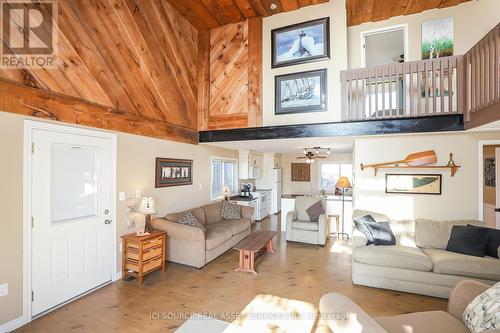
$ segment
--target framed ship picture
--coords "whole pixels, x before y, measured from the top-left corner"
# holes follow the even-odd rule
[[[318,70],[275,76],[275,115],[295,113],[322,112],[327,110],[327,69]]]
[[[422,194],[441,195],[442,191],[442,174],[386,174],[386,193],[411,194]]]
[[[164,158],[156,158],[155,183],[156,188],[176,186],[187,185],[191,185],[193,181],[192,180],[192,169],[193,161],[191,160],[174,159]]]
[[[272,68],[288,66],[308,62],[317,61],[330,58],[330,22],[328,17],[300,23],[275,29],[271,31],[272,45]]]

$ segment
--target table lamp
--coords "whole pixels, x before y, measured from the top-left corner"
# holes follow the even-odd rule
[[[231,192],[231,188],[228,186],[224,186],[222,192],[224,200],[229,201],[229,199]]]
[[[150,226],[151,220],[151,214],[156,214],[157,212],[156,208],[155,199],[152,197],[143,197],[141,201],[141,203],[139,207],[138,212],[144,214],[145,216],[145,227],[143,231],[148,232],[152,231],[151,224]]]
[[[345,207],[344,209],[345,204],[344,203],[345,189],[351,188],[352,187],[347,177],[344,176],[339,178],[335,186],[342,189],[342,232],[338,233],[338,235],[343,235],[347,236],[347,239],[349,239],[349,234],[345,233],[344,224],[344,213]]]

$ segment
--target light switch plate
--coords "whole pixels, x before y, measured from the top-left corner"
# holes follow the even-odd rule
[[[136,198],[140,198],[141,196],[141,191],[139,190],[138,189],[135,193]]]
[[[0,286],[0,297],[7,296],[8,294],[8,285],[9,284],[5,283],[1,285]]]
[[[119,192],[119,201],[124,201],[125,199],[125,192]]]

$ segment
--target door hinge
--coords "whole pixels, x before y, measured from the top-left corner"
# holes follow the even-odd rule
[[[32,291],[31,294],[31,300],[33,303],[34,299],[34,291]]]
[[[35,151],[35,144],[36,143],[32,142],[31,149],[32,155]]]
[[[34,226],[34,219],[35,218],[31,217],[31,221],[32,229]]]

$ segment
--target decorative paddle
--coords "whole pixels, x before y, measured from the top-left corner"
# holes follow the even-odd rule
[[[399,164],[405,164],[409,166],[420,166],[433,164],[437,162],[436,153],[432,150],[427,151],[419,152],[410,154],[406,158],[402,160],[382,163],[370,164],[365,165],[361,163],[361,170],[364,170],[364,168],[370,168],[383,166],[392,165],[399,166]]]

